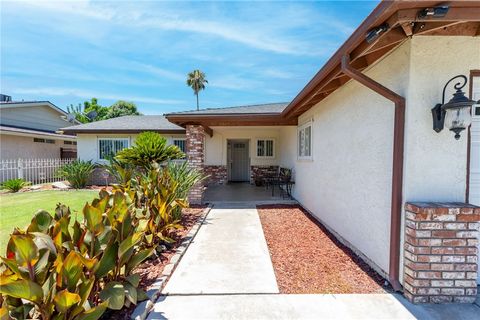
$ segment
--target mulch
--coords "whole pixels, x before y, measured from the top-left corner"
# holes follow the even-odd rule
[[[202,213],[207,206],[192,206],[189,208],[183,209],[182,216],[182,220],[181,224],[185,227],[184,229],[176,230],[172,236],[175,242],[159,255],[147,260],[136,269],[134,273],[140,274],[140,282],[139,287],[145,291],[148,291],[153,284],[160,278],[164,268],[169,262],[171,258],[175,253],[176,248],[181,244],[184,238],[202,215]],[[125,308],[119,311],[108,310],[102,315],[102,319],[129,320],[136,306],[132,304],[129,308]]]
[[[281,293],[300,294],[327,293],[331,294],[372,293],[383,293],[391,291],[391,287],[385,285],[385,279],[376,272],[350,249],[342,244],[322,225],[300,206],[296,205],[271,205],[267,206],[258,206],[258,210],[263,229],[270,253],[278,285]]]

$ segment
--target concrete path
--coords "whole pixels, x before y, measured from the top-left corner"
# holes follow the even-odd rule
[[[268,293],[279,293],[268,249],[256,208],[254,204],[230,204],[224,203],[215,205],[177,267],[162,293],[167,294],[189,294]]]
[[[469,320],[480,319],[480,305],[474,304],[412,305],[399,294],[346,294],[342,295],[328,294],[294,295],[278,294],[278,288],[264,235],[255,205],[255,203],[217,203],[213,208],[180,262],[148,317],[149,320],[166,319],[332,319],[461,319]]]

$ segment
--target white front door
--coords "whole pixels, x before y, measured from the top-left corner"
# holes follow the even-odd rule
[[[469,197],[469,203],[480,206],[480,104],[478,105],[474,105],[472,109],[471,141],[470,158],[470,174]],[[472,98],[476,101],[480,100],[480,77],[473,77],[473,85]],[[476,282],[480,284],[480,271]],[[480,243],[478,249],[480,259]]]
[[[237,182],[246,182],[250,180],[249,173],[249,144],[248,140],[229,140],[228,143],[229,152],[228,153],[230,157],[229,162],[229,167],[230,171],[229,173],[230,181]]]

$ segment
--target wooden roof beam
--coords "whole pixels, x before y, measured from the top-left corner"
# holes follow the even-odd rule
[[[211,137],[213,137],[213,129],[206,125],[202,125],[203,128],[205,132],[206,133]]]
[[[446,28],[463,22],[456,21],[452,22],[435,22],[431,21],[433,22],[424,22],[416,23],[413,31],[414,35],[421,35],[426,34],[430,32]]]
[[[480,21],[480,8],[476,7],[450,7],[448,11],[444,17],[437,17],[433,16],[419,17],[418,14],[422,9],[409,9],[399,10],[397,14],[398,21],[401,25],[402,23],[415,22],[449,21],[453,22],[458,21]],[[469,2],[465,2],[466,5]]]

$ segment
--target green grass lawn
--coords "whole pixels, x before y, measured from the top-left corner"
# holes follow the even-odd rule
[[[14,227],[24,228],[29,224],[34,214],[40,209],[45,209],[53,215],[57,203],[62,203],[69,206],[73,217],[75,217],[75,212],[80,212],[86,202],[91,200],[98,195],[98,191],[86,190],[78,190],[64,191],[48,190],[50,191],[29,192],[9,194],[0,194],[0,255],[4,256],[10,233],[13,231]]]

